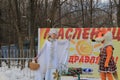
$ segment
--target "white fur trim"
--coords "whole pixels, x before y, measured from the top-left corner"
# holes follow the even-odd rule
[[[57,30],[53,28],[53,29],[50,30],[49,35],[56,34],[57,36],[58,32]]]

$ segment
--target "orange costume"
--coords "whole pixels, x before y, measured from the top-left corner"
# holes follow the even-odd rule
[[[108,79],[109,80],[114,80],[114,79],[112,75],[115,71],[116,73],[116,68],[117,70],[116,65],[113,59],[113,51],[114,49],[112,45],[112,34],[109,30],[108,32],[104,27],[100,32],[99,30],[98,37],[95,39],[91,41],[99,42],[103,43],[103,47],[100,49],[99,62],[99,70],[101,78],[101,80],[106,80],[107,77]]]

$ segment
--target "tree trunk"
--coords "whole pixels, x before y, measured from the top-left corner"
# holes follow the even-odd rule
[[[35,50],[36,52],[35,47],[35,32],[36,34],[35,29],[35,13],[36,15],[35,7],[36,9],[35,4],[35,0],[30,0],[30,13],[29,17],[30,25],[30,34],[29,38],[30,42],[30,56],[33,57],[34,57],[36,53]],[[37,5],[37,4],[36,3],[36,5]]]
[[[119,0],[119,4],[117,6],[117,22],[119,28],[120,26],[120,0]]]
[[[23,47],[23,40],[21,35],[18,31],[18,43],[20,51],[18,57],[19,58],[24,58]],[[21,60],[18,60],[18,65],[21,61],[21,69],[23,69],[25,64],[25,61],[23,60],[19,61]],[[19,65],[18,66],[19,68]]]
[[[51,8],[49,15],[50,23],[48,25],[49,27],[53,27],[54,23],[55,14],[57,10],[59,4],[59,0],[53,0]]]
[[[14,0],[16,9],[16,21],[17,19],[16,24],[15,26],[17,31],[18,37],[18,42],[20,51],[19,58],[24,58],[24,57],[23,54],[24,56],[23,49],[23,42],[21,30],[21,17],[20,19],[21,15],[20,12],[20,8],[19,4],[17,0]],[[21,60],[21,64],[21,69],[23,69],[25,64],[25,60]],[[20,60],[18,61],[19,63],[20,61]]]
[[[81,1],[81,6],[82,12],[81,10],[82,16],[82,24],[84,28],[85,26],[84,14],[83,2],[83,0],[79,0]]]
[[[48,16],[48,9],[47,11],[48,5],[48,0],[45,0],[45,13],[44,11],[45,17],[45,27],[48,27],[47,22],[48,24],[47,18],[48,18],[47,14]]]
[[[112,15],[112,2],[113,1],[109,0],[109,5],[110,3],[109,8],[110,8],[109,21],[110,22],[109,25],[108,23],[109,27],[113,26]]]
[[[61,6],[60,1],[62,0],[59,0],[59,27],[63,27],[61,25],[61,18],[60,20],[61,16]]]
[[[92,27],[92,8],[93,0],[90,0],[90,27]]]
[[[117,24],[119,28],[120,26],[120,0],[116,1],[118,0],[114,0],[114,2],[117,8]],[[117,2],[118,2],[118,3],[117,4]]]

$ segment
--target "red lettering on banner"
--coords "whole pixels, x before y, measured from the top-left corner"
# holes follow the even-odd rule
[[[75,39],[75,36],[77,36],[77,39],[80,39],[81,33],[82,32],[81,28],[77,28],[76,27],[75,32],[73,35],[72,39]]]
[[[95,61],[95,56],[92,56],[90,60],[90,64],[93,64]]]
[[[69,63],[75,63],[79,60],[79,56],[70,56],[69,61]]]
[[[120,41],[120,28],[118,28],[117,37],[118,41]]]
[[[81,63],[80,62],[84,63],[97,64],[99,63],[99,58],[100,60],[99,56],[70,56],[69,61],[69,63],[73,63],[72,64],[77,62]],[[115,59],[113,58],[116,64],[118,61],[118,55]]]
[[[76,63],[79,59],[79,56],[75,56],[75,61]]]
[[[96,37],[98,35],[96,33],[99,31],[95,28],[92,28],[92,30],[90,34],[90,39],[92,39]]]
[[[46,30],[44,34],[44,39],[46,39],[48,34],[50,30],[50,28],[46,28]]]
[[[68,39],[68,38],[70,35],[72,39],[80,39],[81,35],[83,38],[84,39],[88,39],[90,34],[90,39],[92,39],[96,37],[97,36],[97,32],[102,28],[60,28],[58,32],[58,38],[63,39]],[[106,28],[111,31],[113,35],[113,39],[118,39],[116,40],[120,41],[120,28]],[[47,37],[48,32],[49,34],[50,28],[46,28],[46,30],[44,34],[44,37],[42,38],[46,39]]]
[[[81,62],[83,63],[84,61],[84,56],[81,56],[80,60],[78,61]]]
[[[64,39],[64,28],[60,28],[60,29],[58,33],[58,37],[61,37],[61,39]]]
[[[74,60],[74,56],[70,56],[69,61],[69,63],[75,63]]]
[[[111,31],[111,28],[107,28],[108,31]]]
[[[98,57],[100,56],[96,57],[96,59],[95,63],[98,64],[99,62],[100,57]]]
[[[68,28],[68,31],[67,29],[65,36],[66,36],[66,40],[67,39],[71,36],[73,35],[69,33],[73,32],[73,28]]]
[[[83,33],[83,39],[88,39],[88,36],[90,33],[89,34],[90,28],[84,28]]]
[[[113,39],[117,39],[117,36],[115,35],[116,31],[116,28],[113,28],[112,32],[113,36]]]
[[[88,63],[90,59],[89,56],[85,56],[85,63]]]

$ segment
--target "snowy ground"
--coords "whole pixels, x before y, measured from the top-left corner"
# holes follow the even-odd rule
[[[26,66],[22,71],[21,69],[16,67],[17,66],[11,66],[11,68],[8,68],[6,64],[3,62],[2,63],[2,67],[0,67],[0,80],[34,80],[34,78],[35,74],[34,76],[35,72],[30,70],[27,66],[27,62],[26,65]],[[80,80],[99,80],[101,79],[97,79],[93,78],[95,79],[91,78],[83,78]],[[74,80],[77,80],[77,78],[74,78]]]
[[[16,67],[17,66],[11,66],[11,68],[8,68],[4,62],[2,62],[2,67],[0,67],[0,80],[34,80],[34,76],[35,72],[30,70],[30,69],[26,67],[22,70],[21,69]]]

